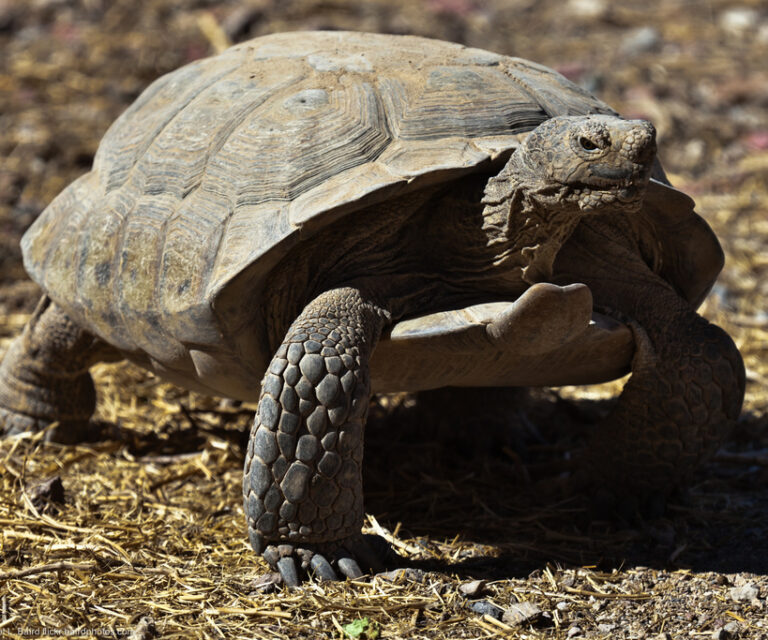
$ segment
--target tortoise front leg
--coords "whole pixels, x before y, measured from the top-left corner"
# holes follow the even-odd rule
[[[641,302],[636,307],[632,324],[637,349],[632,368],[632,375],[613,410],[596,428],[582,462],[584,477],[593,480],[595,506],[602,511],[614,511],[632,517],[639,514],[659,516],[667,496],[674,489],[689,482],[694,471],[715,453],[735,424],[741,409],[745,384],[744,365],[735,344],[723,330],[700,317],[674,292],[660,285],[651,298],[661,305],[654,315],[640,310]]]
[[[597,303],[617,313],[617,317],[629,318],[635,337],[636,350],[632,365],[632,374],[612,412],[597,426],[588,446],[577,481],[591,484],[598,508],[633,515],[635,511],[657,512],[672,489],[689,481],[694,470],[717,450],[737,420],[744,396],[745,378],[743,361],[732,339],[721,329],[702,318],[672,287],[645,264],[629,233],[621,234],[617,224],[607,224],[599,219],[582,223],[558,257],[556,266],[565,277],[585,282],[590,288]]]
[[[92,379],[87,369],[98,361],[112,361],[123,358],[116,350],[79,326],[59,307],[44,295],[23,331],[11,344],[0,365],[0,436],[30,431],[41,431],[56,421],[59,425],[46,433],[46,439],[62,442],[76,442],[84,439],[90,418],[94,410],[96,397]]]
[[[325,579],[336,579],[333,563],[342,574],[355,578],[361,575],[360,563],[376,569],[376,557],[360,533],[364,515],[362,482],[363,434],[370,399],[369,356],[389,315],[355,288],[342,288],[324,292],[309,304],[291,326],[284,341],[276,353],[263,380],[258,410],[253,424],[244,469],[244,503],[251,545],[281,574],[288,585],[299,584],[298,564]]]

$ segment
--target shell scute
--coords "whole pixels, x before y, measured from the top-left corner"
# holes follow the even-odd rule
[[[555,113],[609,112],[606,106],[551,71],[509,57],[424,38],[336,32],[268,35],[236,46],[215,57],[195,62],[156,80],[110,128],[99,147],[92,172],[66,189],[43,213],[24,237],[25,265],[49,295],[92,331],[127,352],[142,352],[159,365],[183,370],[206,360],[202,354],[252,348],[225,344],[234,328],[248,325],[261,287],[271,268],[297,243],[341,217],[401,193],[500,163],[516,146],[521,135]]]

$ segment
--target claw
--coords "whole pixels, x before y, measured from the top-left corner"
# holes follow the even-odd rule
[[[315,576],[321,580],[326,581],[334,581],[338,579],[338,576],[326,558],[320,554],[314,554],[311,559],[310,563],[310,567]]]
[[[314,545],[308,542],[301,546],[285,543],[267,545],[261,555],[273,571],[278,571],[284,584],[290,587],[298,586],[309,574],[321,581],[333,581],[347,578],[355,580],[369,573],[380,573],[394,555],[386,541],[377,536],[370,535],[364,536],[359,534],[327,545]],[[336,550],[332,555],[326,551],[329,547]]]
[[[283,579],[286,586],[291,587],[299,586],[300,582],[295,558],[289,556],[280,558],[277,562],[277,568]]]
[[[263,536],[257,531],[249,526],[248,531],[250,543],[255,553],[260,554],[264,551],[265,543]]]
[[[355,559],[345,550],[341,550],[336,553],[337,565],[342,574],[347,577],[354,580],[363,576],[363,572]]]

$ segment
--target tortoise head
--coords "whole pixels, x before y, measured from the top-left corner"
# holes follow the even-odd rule
[[[573,202],[584,212],[599,209],[606,205],[620,205],[622,209],[638,207],[645,193],[656,152],[655,129],[650,122],[639,120],[625,120],[615,116],[590,115],[555,117],[544,122],[531,132],[520,149],[515,153],[518,170],[542,191],[555,190],[561,202]]]

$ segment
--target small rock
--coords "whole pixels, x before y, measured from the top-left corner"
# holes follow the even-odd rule
[[[398,582],[403,580],[422,583],[425,580],[426,572],[420,569],[412,568],[402,568],[378,573],[375,575],[377,577],[390,582]]]
[[[560,581],[561,584],[566,587],[573,587],[576,583],[576,579],[575,575],[573,571],[567,571],[562,577]]]
[[[739,627],[738,623],[734,621],[729,623],[724,626],[713,631],[711,637],[714,640],[737,640],[739,633]]]
[[[758,598],[759,590],[753,583],[747,583],[741,586],[734,587],[729,590],[729,594],[732,600],[739,602],[750,602]]]
[[[609,10],[609,4],[604,0],[570,0],[568,3],[568,8],[573,15],[587,19],[599,19],[605,17]]]
[[[582,629],[577,626],[573,626],[568,629],[567,634],[566,633],[567,638],[571,638],[578,637],[583,635]]]
[[[704,141],[698,138],[693,138],[686,143],[683,150],[684,157],[686,162],[689,166],[693,166],[703,160],[707,151],[706,144]]]
[[[759,23],[759,15],[756,10],[746,7],[737,7],[724,11],[719,18],[719,25],[726,31],[734,35],[741,35],[745,32],[750,30]]]
[[[556,604],[556,608],[560,613],[568,611],[570,607],[569,603],[565,601],[561,601]]]
[[[468,603],[467,607],[474,612],[481,615],[489,615],[495,619],[500,620],[504,614],[504,610],[500,607],[486,600],[481,600]]]
[[[643,53],[655,51],[658,49],[661,43],[661,36],[658,30],[650,26],[643,26],[635,29],[627,33],[620,47],[621,52],[629,56],[633,56]]]
[[[459,587],[459,591],[465,596],[471,598],[476,597],[484,590],[486,582],[485,580],[473,580],[473,581],[461,584]]]
[[[542,614],[542,610],[534,603],[527,601],[512,604],[503,614],[502,621],[512,626],[525,624],[537,620]]]

